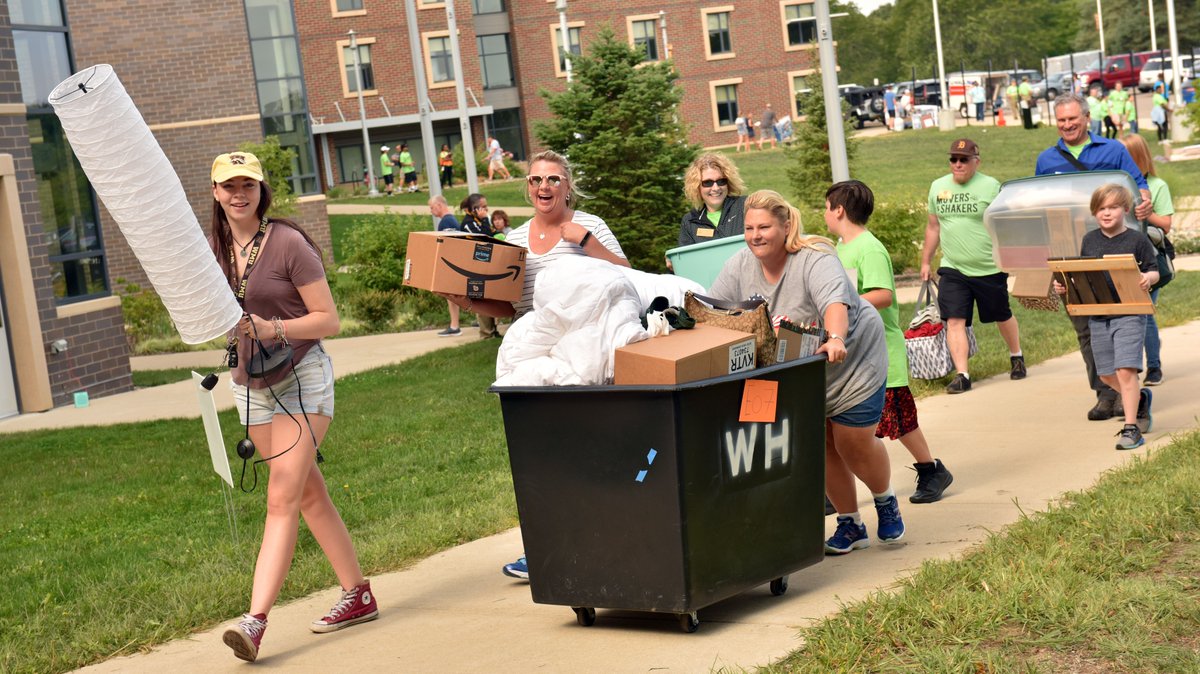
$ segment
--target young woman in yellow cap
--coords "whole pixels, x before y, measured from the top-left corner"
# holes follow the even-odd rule
[[[293,221],[266,216],[273,195],[256,156],[242,152],[217,156],[211,174],[214,195],[211,236],[212,248],[245,313],[229,339],[239,367],[231,362],[232,386],[241,418],[262,461],[270,461],[266,523],[256,564],[249,612],[223,635],[223,640],[242,660],[255,661],[267,623],[267,615],[278,595],[293,558],[301,515],[329,560],[344,590],[341,598],[328,613],[311,624],[313,632],[330,632],[378,617],[378,609],[368,581],[364,579],[347,528],[331,500],[317,461],[317,448],[327,432],[334,411],[334,381],[331,361],[319,340],[337,334],[340,324],[318,247]],[[290,366],[262,377],[250,378],[244,365],[251,362],[252,351],[287,343],[294,350]]]

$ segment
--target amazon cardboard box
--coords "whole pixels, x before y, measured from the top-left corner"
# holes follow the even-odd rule
[[[755,337],[750,334],[698,323],[694,329],[672,331],[668,335],[654,338],[616,349],[614,361],[614,385],[628,385],[677,384],[752,370],[755,366]]]
[[[410,232],[408,239],[403,284],[427,290],[465,296],[474,299],[489,299],[515,302],[521,299],[524,284],[526,249],[488,236],[456,232]]]

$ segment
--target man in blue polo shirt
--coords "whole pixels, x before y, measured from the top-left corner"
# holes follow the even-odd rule
[[[894,125],[894,119],[896,115],[896,106],[895,108],[896,95],[892,85],[887,85],[884,92],[885,110],[885,125],[887,129],[892,130]]]
[[[1088,101],[1081,93],[1062,94],[1054,101],[1056,122],[1060,137],[1056,144],[1041,153],[1036,161],[1036,176],[1096,170],[1119,170],[1127,172],[1139,187],[1140,200],[1135,209],[1135,217],[1144,221],[1152,212],[1151,196],[1145,178],[1122,143],[1116,140],[1108,139],[1091,132]],[[1085,364],[1090,385],[1097,395],[1097,403],[1087,414],[1089,420],[1104,420],[1123,414],[1119,397],[1115,391],[1098,379],[1091,349],[1091,338],[1086,316],[1071,316]]]

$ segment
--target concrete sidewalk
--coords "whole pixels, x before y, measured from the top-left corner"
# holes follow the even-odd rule
[[[889,442],[894,480],[909,531],[900,545],[872,547],[825,561],[792,575],[787,594],[773,598],[766,585],[700,611],[701,627],[697,634],[682,634],[672,616],[600,610],[594,627],[578,627],[569,607],[532,604],[527,584],[500,575],[500,567],[523,550],[518,529],[447,550],[404,570],[371,579],[383,612],[379,620],[332,635],[311,635],[306,625],[336,601],[335,589],[274,609],[257,668],[275,671],[329,671],[343,668],[349,653],[360,670],[417,672],[528,672],[532,670],[593,672],[704,671],[720,667],[750,667],[771,662],[800,646],[795,630],[910,575],[924,560],[953,558],[1025,513],[1042,509],[1067,491],[1089,488],[1103,472],[1143,456],[1195,424],[1195,391],[1200,385],[1200,352],[1191,347],[1200,337],[1200,321],[1163,331],[1167,381],[1155,390],[1154,429],[1145,448],[1125,453],[1113,449],[1119,421],[1088,422],[1084,414],[1093,402],[1077,352],[1031,367],[1027,380],[986,379],[965,395],[931,397],[920,402],[921,423],[935,453],[955,473],[955,481],[942,503],[917,506],[905,502],[915,480],[904,448]],[[245,671],[220,640],[224,625],[165,645],[148,654],[114,659],[85,669],[92,672]],[[865,519],[874,539],[875,516],[860,488]]]
[[[773,598],[766,585],[702,610],[699,633],[682,634],[672,616],[599,610],[595,626],[579,628],[569,607],[532,604],[527,584],[500,575],[500,566],[521,554],[520,532],[516,529],[447,550],[401,571],[372,578],[382,613],[380,620],[332,635],[313,635],[306,627],[338,598],[334,589],[274,609],[257,668],[278,671],[328,671],[344,668],[349,653],[360,670],[417,672],[527,672],[531,670],[595,672],[706,671],[721,667],[751,667],[772,662],[800,646],[795,630],[877,590],[892,588],[926,560],[954,558],[1024,513],[1043,510],[1065,492],[1089,488],[1103,472],[1131,461],[1195,426],[1195,391],[1200,385],[1200,352],[1192,347],[1200,337],[1199,321],[1162,331],[1166,382],[1154,390],[1154,429],[1145,448],[1125,453],[1113,449],[1120,422],[1088,422],[1084,416],[1094,399],[1086,386],[1078,352],[1032,366],[1027,380],[986,379],[966,395],[930,397],[920,402],[921,423],[936,456],[944,460],[956,478],[942,503],[918,506],[906,503],[914,483],[910,457],[898,443],[889,443],[894,482],[909,531],[900,545],[872,547],[825,561],[792,575],[787,594]],[[220,641],[226,624],[159,647],[148,654],[113,659],[83,670],[95,672],[242,671],[243,666]],[[873,539],[876,520],[867,495],[859,489],[865,518]],[[373,349],[400,337],[391,334]],[[827,534],[832,532],[833,518],[826,518]],[[433,346],[446,343],[429,334]]]

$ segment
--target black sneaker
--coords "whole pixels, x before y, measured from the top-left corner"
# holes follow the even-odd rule
[[[1010,375],[1010,379],[1015,380],[1025,379],[1027,371],[1023,355],[1021,356],[1010,356],[1010,362],[1011,366]]]
[[[913,464],[917,472],[917,488],[909,498],[910,503],[932,503],[940,500],[945,490],[953,481],[953,476],[944,466],[940,460],[936,459],[933,463],[917,463]]]
[[[952,394],[956,394],[966,392],[971,389],[971,380],[965,375],[959,372],[946,388],[947,393]]]
[[[1087,419],[1095,421],[1107,420],[1114,416],[1114,400],[1105,396],[1100,396],[1095,405],[1087,414]]]
[[[1163,380],[1162,372],[1160,368],[1148,368],[1143,382],[1144,386],[1156,386],[1161,384]]]
[[[1145,443],[1144,439],[1137,425],[1133,424],[1126,424],[1118,434],[1119,438],[1116,444],[1116,449],[1121,450],[1131,450],[1141,446]]]
[[[1141,433],[1149,433],[1152,427],[1152,417],[1151,413],[1152,399],[1152,392],[1147,388],[1141,388],[1139,402],[1136,418],[1137,425]]]

